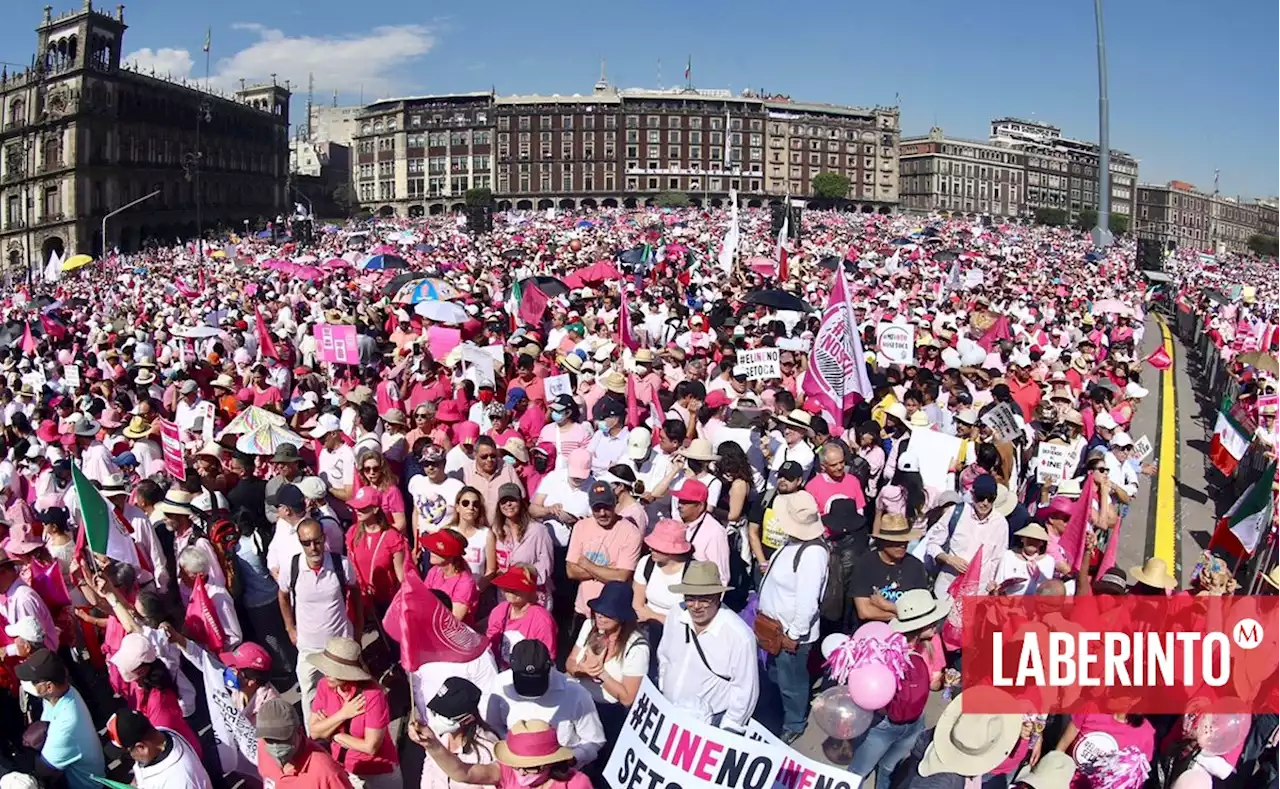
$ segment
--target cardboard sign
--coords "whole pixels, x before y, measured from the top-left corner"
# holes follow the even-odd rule
[[[180,428],[176,424],[167,420],[160,420],[161,428],[161,440],[162,454],[166,473],[178,481],[185,481],[185,472],[186,468],[183,453],[183,447]]]
[[[472,344],[468,343],[461,347],[461,359],[466,368],[466,376],[474,382],[477,388],[485,386],[493,387],[495,383],[495,375],[493,357],[485,350],[477,347]]]
[[[80,387],[81,383],[80,366],[72,364],[63,366],[63,379],[68,391],[74,391]]]
[[[752,350],[739,351],[737,357],[737,365],[746,375],[749,381],[773,379],[781,377],[780,352],[779,348],[765,348]]]
[[[223,768],[230,770],[243,759],[257,766],[257,737],[255,728],[233,702],[225,681],[223,666],[216,661],[205,651],[202,655],[202,670],[211,726],[222,765],[231,765]]]
[[[1144,435],[1135,442],[1132,452],[1134,457],[1140,462],[1144,460],[1147,456],[1151,454],[1153,450],[1152,444],[1148,437]]]
[[[1040,443],[1037,453],[1038,464],[1037,475],[1037,481],[1042,484],[1053,484],[1060,480],[1069,472],[1074,471],[1074,467],[1067,469],[1068,464],[1079,457],[1073,458],[1070,445],[1046,443]]]
[[[914,332],[911,327],[901,324],[886,322],[882,322],[877,325],[877,345],[879,353],[891,364],[911,364],[914,357]]]
[[[992,429],[1001,441],[1011,442],[1023,434],[1018,427],[1012,407],[1007,403],[1000,403],[982,415],[981,421]]]
[[[569,376],[566,372],[565,374],[550,376],[544,379],[544,390],[547,402],[550,403],[563,393],[572,396],[571,385]]]
[[[629,712],[604,772],[605,780],[616,789],[771,789],[777,780],[781,766],[786,758],[781,748],[715,727],[662,696],[646,676]],[[831,767],[832,771],[848,772],[841,768]]]
[[[960,438],[934,430],[917,430],[912,432],[908,452],[917,462],[922,480],[926,486],[939,490],[951,490],[954,486],[950,464],[959,457],[963,441]]]
[[[214,440],[214,429],[216,418],[216,410],[214,404],[208,401],[201,401],[199,414],[202,418],[202,442],[211,444]]]
[[[316,325],[313,331],[321,361],[330,363],[359,365],[359,353],[355,326],[321,323]]]

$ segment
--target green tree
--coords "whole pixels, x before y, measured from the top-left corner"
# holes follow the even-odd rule
[[[465,203],[469,206],[482,206],[489,205],[492,201],[492,190],[485,187],[468,189],[465,194]]]
[[[690,205],[690,199],[687,193],[680,191],[666,191],[658,194],[655,200],[657,206],[664,208],[681,208]]]
[[[1255,234],[1250,236],[1247,242],[1248,249],[1257,255],[1262,256],[1277,257],[1280,253],[1280,240],[1275,236],[1263,234]]]
[[[824,199],[843,199],[848,196],[850,188],[850,180],[845,176],[835,172],[822,172],[812,179],[813,197]]]
[[[1126,214],[1122,214],[1111,212],[1109,219],[1109,227],[1114,236],[1129,232],[1130,226],[1130,217]]]
[[[1095,227],[1098,218],[1097,211],[1093,209],[1083,209],[1078,215],[1076,221],[1072,224],[1077,230],[1088,231]]]
[[[1108,227],[1114,236],[1129,232],[1130,220],[1127,215],[1114,212],[1110,212]],[[1088,232],[1097,225],[1098,213],[1093,209],[1085,209],[1080,212],[1074,225],[1077,229]]]
[[[1060,227],[1068,224],[1068,215],[1066,211],[1062,209],[1050,208],[1037,208],[1034,213],[1034,221],[1038,224]]]

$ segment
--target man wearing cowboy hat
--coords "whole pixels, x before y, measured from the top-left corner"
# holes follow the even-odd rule
[[[906,781],[897,785],[903,789],[946,788],[962,789],[968,785],[967,779],[980,779],[1002,765],[1018,743],[1022,727],[1021,715],[1012,714],[964,713],[964,706],[975,698],[984,697],[983,706],[989,708],[1014,708],[1015,701],[1006,693],[988,685],[968,689],[951,700],[933,730],[924,732],[916,741],[898,774],[906,776]]]
[[[801,409],[795,409],[785,415],[773,418],[780,428],[761,438],[761,451],[769,466],[769,486],[776,487],[777,481],[777,473],[784,463],[791,461],[797,462],[801,467],[805,478],[807,479],[815,461],[815,454],[808,440],[813,434],[812,423],[812,415]]]
[[[923,529],[912,529],[905,517],[899,514],[885,513],[881,518],[879,531],[873,538],[873,550],[859,557],[850,573],[850,590],[858,623],[877,621],[887,622],[897,616],[897,600],[908,591],[928,588],[928,575],[922,561],[908,553],[907,545],[923,536]]]
[[[721,580],[719,569],[712,562],[692,561],[686,568],[681,583],[670,586],[671,592],[684,596],[684,609],[667,616],[658,650],[660,688],[666,698],[689,710],[703,720],[738,734],[745,731],[757,703],[759,691],[759,670],[756,636],[738,615],[722,606],[722,595],[730,589]]]
[[[103,484],[114,475],[119,474],[120,470],[105,446],[97,437],[102,425],[86,416],[75,423],[76,444],[80,458],[80,467],[83,474],[89,479],[99,485]]]
[[[762,644],[769,654],[766,661],[768,685],[779,696],[783,713],[780,736],[788,745],[804,733],[808,720],[811,679],[808,668],[808,655],[819,634],[820,605],[828,579],[829,546],[822,541],[824,529],[817,503],[808,491],[797,492],[774,499],[773,512],[777,524],[787,536],[787,541],[772,558],[760,587],[760,602],[756,630],[758,635],[764,622],[775,636],[777,652]]]

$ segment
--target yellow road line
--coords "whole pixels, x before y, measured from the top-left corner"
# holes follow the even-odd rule
[[[1161,372],[1160,433],[1155,509],[1155,524],[1152,556],[1163,559],[1171,570],[1178,567],[1176,552],[1177,537],[1176,528],[1176,486],[1175,477],[1177,470],[1178,444],[1174,365]],[[1157,315],[1165,352],[1173,359],[1174,348],[1170,332],[1163,318]]]

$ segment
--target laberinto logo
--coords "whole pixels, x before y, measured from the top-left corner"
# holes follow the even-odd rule
[[[1277,710],[1277,653],[1280,649],[1277,598],[1167,597],[974,597],[963,606],[963,686],[993,686],[1008,692],[1018,709],[981,709],[976,712],[1113,713],[1180,714],[1192,706],[1208,711],[1235,712],[1243,706],[1255,714]]]

